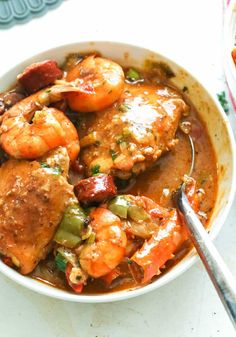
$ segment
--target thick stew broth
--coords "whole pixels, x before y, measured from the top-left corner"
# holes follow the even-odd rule
[[[145,69],[122,68],[117,64],[108,60],[93,56],[72,54],[68,58],[61,70],[53,59],[29,66],[18,78],[22,82],[8,92],[0,94],[1,142],[0,157],[2,184],[0,188],[0,250],[3,262],[16,269],[23,274],[67,291],[86,294],[96,294],[140,287],[160,277],[183,258],[192,248],[175,208],[173,196],[190,169],[192,159],[188,134],[192,137],[195,148],[195,162],[192,177],[196,181],[195,196],[201,196],[197,212],[203,224],[207,226],[215,203],[217,192],[217,165],[215,153],[206,128],[193,105],[185,93],[189,88],[176,89],[170,81],[174,74],[166,64],[147,62]],[[171,242],[161,248],[173,245],[171,254],[167,254],[164,265],[155,266],[156,260],[154,255],[151,276],[142,283],[137,277],[145,279],[146,265],[136,257],[140,251],[166,224],[173,214],[177,215],[173,233],[168,233],[170,240],[179,238],[178,244]],[[98,251],[85,252],[97,244],[99,233],[99,221],[101,225],[100,239],[106,248],[103,258],[111,256],[106,266],[104,261],[99,261],[96,273],[91,266],[99,255]],[[38,130],[43,125],[37,141],[48,150],[41,153],[31,144],[32,130]],[[110,229],[108,241],[106,229],[111,223],[104,225],[106,218],[115,220],[114,229]],[[113,249],[118,251],[116,265],[112,264],[114,256],[108,254]],[[110,68],[111,82],[102,75]],[[94,88],[103,87],[93,101]],[[99,209],[102,215],[99,220],[94,221],[95,215]],[[76,93],[76,89],[82,83],[86,84]],[[98,185],[101,178],[107,185]],[[147,209],[154,201],[156,205],[151,209]],[[64,127],[59,137],[56,133]],[[22,126],[23,132],[18,126],[19,120]],[[48,82],[50,74],[54,80]],[[112,275],[109,282],[106,275]],[[57,89],[62,88],[62,95]],[[101,107],[96,110],[96,103]],[[13,130],[11,139],[8,135]]]
[[[154,165],[136,177],[131,178],[132,183],[126,184],[119,180],[118,185],[120,188],[121,193],[146,196],[165,207],[174,207],[173,198],[174,193],[181,183],[183,176],[189,172],[191,161],[191,152],[188,137],[179,128],[176,135],[178,143],[168,152],[158,159]],[[184,93],[177,90],[190,107],[189,114],[181,119],[191,122],[191,129],[190,134],[194,141],[196,155],[194,169],[192,176],[197,181],[197,189],[204,189],[204,195],[200,205],[200,210],[206,226],[210,218],[213,207],[215,202],[217,190],[217,167],[215,154],[206,127],[199,117],[196,110]],[[101,279],[90,279],[84,289],[83,293],[91,294],[102,293],[137,287],[138,286],[127,269],[127,265],[121,264],[125,277],[118,278],[108,286]],[[70,287],[66,283],[64,274],[56,269],[53,256],[51,255],[45,260],[40,262],[34,271],[31,276],[37,279],[50,284],[50,285],[71,291]],[[173,87],[167,76],[160,71],[157,72],[153,71],[139,71],[144,83],[163,83]],[[78,131],[81,139],[85,135],[90,126],[93,121],[94,114],[83,114],[78,117],[73,115],[72,120],[75,124],[79,125]],[[158,277],[165,273],[184,256],[188,253],[191,248],[189,241],[186,241],[176,253],[174,258],[166,263],[165,268]],[[77,179],[77,172],[71,172],[74,181]],[[132,85],[138,85],[135,81]],[[68,111],[68,117],[72,113]],[[185,87],[183,91],[187,91]]]

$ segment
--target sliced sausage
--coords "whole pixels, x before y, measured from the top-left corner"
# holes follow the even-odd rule
[[[108,175],[102,174],[103,175],[96,176],[81,180],[75,187],[75,193],[79,201],[86,202],[84,203],[97,202],[101,202],[107,199],[107,198],[115,196],[117,193],[117,189],[115,185],[112,177]]]
[[[17,76],[17,80],[21,83],[28,93],[33,93],[53,83],[54,81],[62,76],[62,72],[55,61],[53,60],[45,60],[45,61],[34,63],[27,67],[22,73]]]

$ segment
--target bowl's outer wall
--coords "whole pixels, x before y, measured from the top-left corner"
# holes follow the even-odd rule
[[[119,43],[107,42],[85,42],[58,47],[35,56],[21,63],[9,71],[0,78],[0,91],[6,90],[16,81],[16,75],[20,73],[25,67],[32,63],[47,59],[55,59],[59,64],[63,64],[66,54],[76,52],[97,51],[106,57],[111,58],[119,62],[123,65],[142,67],[146,59],[165,62],[169,65],[176,75],[173,79],[173,83],[179,88],[188,87],[188,95],[198,111],[201,118],[206,125],[217,156],[219,182],[217,199],[209,226],[211,229],[211,236],[215,237],[222,226],[228,213],[233,200],[235,187],[235,147],[233,135],[226,117],[218,103],[196,79],[184,69],[165,57],[140,47]],[[45,284],[21,275],[17,272],[8,267],[0,261],[0,271],[20,284],[40,293],[53,297],[69,301],[80,302],[107,302],[121,300],[140,295],[158,288],[174,279],[190,267],[196,260],[196,256],[194,250],[168,272],[154,282],[144,287],[107,294],[101,295],[78,295],[66,292],[62,290],[51,287]]]

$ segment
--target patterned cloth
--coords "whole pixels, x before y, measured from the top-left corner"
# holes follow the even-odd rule
[[[13,25],[17,23],[27,22],[33,17],[42,15],[47,12],[47,10],[54,7],[59,5],[63,0],[0,0],[0,28],[8,28]]]

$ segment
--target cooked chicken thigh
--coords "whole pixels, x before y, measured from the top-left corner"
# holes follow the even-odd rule
[[[176,143],[175,135],[181,115],[187,111],[188,107],[179,94],[169,87],[162,85],[143,84],[135,85],[126,84],[124,92],[119,100],[109,108],[87,117],[82,127],[86,132],[81,140],[81,146],[85,149],[82,153],[82,161],[86,168],[88,176],[98,172],[109,173],[122,179],[128,179],[133,174],[137,175],[153,164],[163,153],[171,149]]]
[[[42,159],[43,164],[36,161],[22,161],[11,159],[4,163],[0,169],[0,252],[5,255],[12,258],[13,262],[19,267],[19,271],[23,274],[30,273],[41,259],[45,258],[51,247],[50,243],[67,205],[74,197],[73,190],[73,186],[69,185],[66,179],[68,172],[69,164],[69,160],[67,152],[64,148],[60,148],[51,152],[50,157]]]

